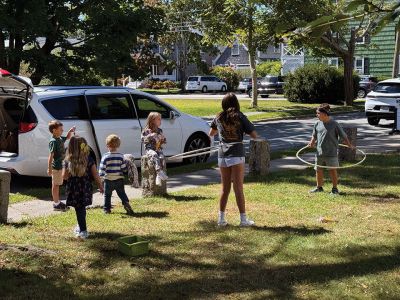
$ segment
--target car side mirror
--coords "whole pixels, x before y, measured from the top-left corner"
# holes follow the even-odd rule
[[[181,115],[175,111],[171,110],[170,113],[170,119],[173,120],[179,117]]]

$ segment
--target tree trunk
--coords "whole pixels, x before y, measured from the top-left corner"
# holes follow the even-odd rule
[[[251,5],[248,9],[248,30],[247,43],[249,58],[250,67],[252,80],[252,94],[251,107],[253,108],[257,108],[258,106],[257,91],[257,78],[256,63],[255,59],[256,51],[254,44],[253,37],[254,30],[253,17],[254,9]]]
[[[392,78],[394,78],[398,77],[399,69],[399,63],[400,45],[400,27],[396,32],[396,40],[394,53],[393,62],[392,74]]]
[[[5,38],[4,34],[0,29],[0,68],[4,68],[5,69],[7,68],[6,61],[5,42]]]
[[[354,61],[355,39],[355,33],[354,29],[351,29],[350,35],[349,46],[348,50],[344,56],[343,58],[344,62],[344,87],[345,105],[347,106],[351,106],[353,105],[354,95],[354,86],[353,77]]]

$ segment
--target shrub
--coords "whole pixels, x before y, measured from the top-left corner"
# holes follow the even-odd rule
[[[257,66],[257,76],[260,77],[264,77],[267,75],[280,75],[281,69],[281,63],[278,61],[273,61],[269,62],[264,62],[258,65]]]
[[[314,103],[337,103],[344,100],[344,80],[343,69],[337,69],[334,67],[323,64],[310,64],[300,68],[296,69],[294,73],[287,75],[284,88],[285,95],[291,102]],[[356,98],[359,84],[359,76],[354,74],[353,76],[354,88],[354,98]]]
[[[216,66],[212,68],[211,73],[219,78],[224,81],[227,85],[227,90],[230,91],[234,91],[238,87],[240,79],[240,75],[231,67]]]

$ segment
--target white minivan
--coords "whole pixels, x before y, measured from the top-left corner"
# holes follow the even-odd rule
[[[0,138],[9,137],[9,132],[15,139],[15,143],[10,144],[9,149],[0,149],[0,168],[22,175],[39,176],[46,176],[48,153],[48,145],[51,135],[48,129],[48,122],[56,118],[63,123],[65,133],[71,126],[76,126],[76,134],[85,138],[92,150],[91,154],[99,163],[102,153],[107,152],[105,140],[108,135],[114,133],[120,136],[122,142],[120,152],[133,154],[139,165],[143,149],[141,138],[141,132],[145,125],[148,114],[153,111],[159,112],[162,116],[162,128],[167,139],[167,143],[164,149],[164,153],[167,157],[188,151],[209,147],[211,142],[208,136],[209,126],[205,120],[180,112],[175,108],[152,95],[124,87],[84,86],[42,86],[33,88],[26,82],[20,78],[0,69],[0,115],[3,119],[0,130]],[[209,157],[205,155],[189,158],[187,162],[195,162],[204,161]],[[5,143],[0,143],[4,147]]]
[[[227,89],[227,85],[225,82],[218,78],[214,76],[190,76],[187,81],[185,89],[187,90],[185,91],[200,91],[204,93],[208,92],[209,91],[218,91],[225,92]]]

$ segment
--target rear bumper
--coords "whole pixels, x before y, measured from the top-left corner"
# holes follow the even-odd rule
[[[366,117],[369,118],[376,118],[390,120],[394,120],[395,116],[394,112],[390,112],[374,111],[366,111]]]

